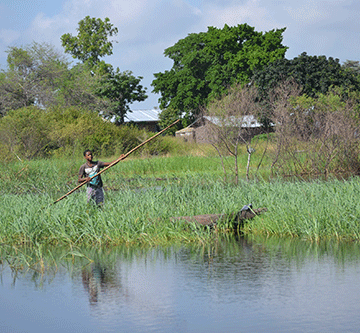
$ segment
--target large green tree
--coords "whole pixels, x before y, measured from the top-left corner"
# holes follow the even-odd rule
[[[100,71],[101,75],[96,87],[95,91],[97,95],[105,99],[106,107],[102,113],[103,117],[114,120],[117,125],[124,123],[124,118],[127,112],[131,112],[129,105],[135,101],[144,101],[147,97],[145,89],[140,83],[142,77],[135,77],[131,71],[120,72],[119,68],[113,69],[111,66],[108,71],[104,73],[105,72]]]
[[[79,21],[77,30],[78,32],[77,36],[73,36],[69,33],[62,35],[61,38],[62,45],[65,49],[65,52],[71,54],[73,58],[78,59],[84,63],[88,63],[92,67],[99,63],[101,57],[112,54],[113,44],[108,38],[114,36],[118,33],[118,29],[111,24],[109,18],[105,18],[104,21],[99,18],[91,18],[90,16],[86,16],[85,18]]]
[[[238,82],[243,83],[250,79],[254,70],[262,68],[272,61],[283,58],[287,49],[282,43],[284,29],[278,29],[267,32],[258,32],[252,27],[246,24],[242,24],[232,27],[226,25],[221,29],[209,26],[207,32],[195,33],[190,34],[165,50],[164,55],[174,61],[172,68],[162,73],[156,73],[152,84],[154,93],[162,93],[159,99],[161,110],[170,107],[179,114],[185,112],[189,120],[200,112],[201,107],[213,98],[217,98],[223,95],[231,85]]]
[[[105,118],[114,118],[117,124],[123,123],[125,114],[130,111],[129,105],[136,101],[144,101],[147,97],[145,88],[140,84],[142,77],[135,77],[131,71],[127,71],[121,72],[119,68],[115,68],[111,65],[104,62],[101,58],[106,55],[111,55],[113,48],[113,42],[108,38],[117,35],[118,29],[111,24],[109,19],[105,17],[104,21],[98,18],[92,18],[87,16],[79,22],[78,35],[64,34],[61,38],[62,44],[66,52],[70,54],[76,59],[80,60],[88,69],[93,76],[97,78],[97,82],[94,87],[95,94],[102,99],[103,103],[102,113]]]
[[[262,69],[256,71],[252,79],[258,87],[262,98],[267,98],[269,93],[280,83],[290,79],[294,80],[302,89],[301,93],[305,94],[310,97],[314,97],[319,94],[324,94],[328,92],[330,87],[335,86],[341,87],[347,90],[358,90],[360,87],[358,74],[354,71],[349,70],[346,66],[341,66],[339,59],[335,59],[331,57],[321,56],[310,56],[305,52],[293,59],[279,59],[270,63]]]

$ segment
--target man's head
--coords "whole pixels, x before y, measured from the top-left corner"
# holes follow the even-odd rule
[[[92,151],[88,149],[86,150],[85,150],[83,154],[86,160],[88,161],[92,161],[93,155],[92,156]]]

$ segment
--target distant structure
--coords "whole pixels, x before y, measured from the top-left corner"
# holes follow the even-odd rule
[[[176,132],[176,137],[182,138],[186,141],[193,141],[199,143],[204,143],[208,142],[208,125],[211,123],[217,126],[221,126],[220,120],[215,117],[201,117],[187,127]],[[160,130],[159,121],[160,109],[153,109],[151,110],[132,110],[131,112],[127,112],[124,120],[126,124],[134,124],[139,128],[154,132],[159,132]],[[246,115],[242,117],[241,126],[247,130],[249,136],[253,136],[263,132],[262,126],[254,116],[250,115]]]
[[[161,110],[157,109],[154,109],[150,110],[130,110],[132,111],[126,113],[125,117],[124,122],[128,124],[133,124],[137,126],[137,127],[141,129],[145,129],[154,132],[158,132],[160,129],[159,124],[158,126],[159,120],[159,115],[161,111]]]
[[[222,124],[217,117],[204,116],[199,118],[193,123],[187,127],[180,130],[175,133],[176,137],[180,137],[186,141],[194,141],[198,143],[209,143],[209,125],[212,124],[218,126],[222,126]],[[253,115],[243,115],[239,121],[234,121],[234,119],[229,119],[229,124],[234,123],[240,123],[242,128],[246,129],[247,136],[252,137],[263,132],[262,125],[258,121]]]

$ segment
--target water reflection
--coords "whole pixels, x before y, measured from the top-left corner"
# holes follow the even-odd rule
[[[29,262],[38,263],[26,268],[17,249],[16,254],[10,250],[1,252],[1,287],[2,303],[0,313],[6,314],[5,327],[10,331],[22,331],[18,326],[23,319],[23,331],[32,332],[42,327],[51,327],[49,331],[57,331],[47,323],[54,319],[54,313],[60,317],[73,318],[72,324],[59,328],[58,332],[137,332],[148,331],[179,332],[268,331],[356,331],[360,323],[358,297],[360,293],[360,285],[358,281],[360,254],[358,243],[339,243],[335,242],[311,243],[302,241],[255,237],[249,238],[227,236],[216,240],[212,244],[162,248],[131,248],[127,247],[78,249],[67,253],[68,249],[55,249],[43,251],[42,264],[36,256],[24,248],[21,253]],[[16,316],[16,308],[34,312],[34,303],[42,315],[36,321]],[[7,301],[15,304],[12,312],[6,307]]]
[[[110,295],[116,295],[116,297],[126,296],[126,293],[121,285],[120,276],[116,270],[105,267],[102,263],[98,261],[89,265],[82,269],[81,275],[82,279],[82,283],[86,292],[89,294],[89,301],[91,305],[93,305],[104,299],[106,300]]]

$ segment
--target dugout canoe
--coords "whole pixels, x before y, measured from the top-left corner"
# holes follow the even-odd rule
[[[254,217],[263,213],[267,211],[266,207],[259,208],[254,210],[251,205],[246,205],[238,212],[227,214],[205,214],[201,215],[189,216],[171,217],[171,221],[182,221],[186,223],[195,223],[204,226],[215,227],[218,223],[223,222],[232,222],[236,226],[241,225],[247,220],[253,219]]]

